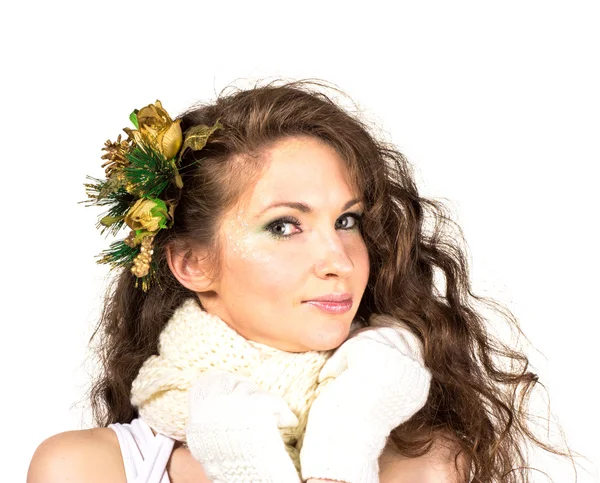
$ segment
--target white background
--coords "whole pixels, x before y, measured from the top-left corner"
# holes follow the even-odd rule
[[[0,456],[4,481],[23,481],[31,455],[41,441],[54,433],[82,427],[86,419],[84,397],[87,380],[86,344],[99,309],[107,271],[93,257],[110,244],[94,229],[99,210],[83,207],[85,174],[102,176],[100,149],[106,139],[115,140],[131,111],[159,99],[173,116],[198,100],[214,99],[214,93],[234,81],[243,86],[256,79],[317,77],[336,83],[361,105],[366,117],[381,127],[414,164],[422,194],[447,200],[468,241],[474,292],[496,298],[513,310],[536,350],[527,351],[548,389],[553,413],[562,425],[571,448],[588,457],[578,475],[581,483],[597,481],[600,458],[598,403],[598,234],[600,138],[600,4],[595,1],[511,1],[393,2],[222,2],[187,2],[14,2],[0,11],[1,79],[1,143],[2,348],[0,352],[2,427]],[[564,462],[537,460],[557,482],[574,481]]]

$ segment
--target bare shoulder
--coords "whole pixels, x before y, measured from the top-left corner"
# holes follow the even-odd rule
[[[86,430],[70,431],[55,435],[42,442],[34,453],[29,468],[27,479],[27,483],[41,483],[86,482],[90,483],[125,482],[125,475],[122,457],[116,435],[111,428],[95,428]]]
[[[379,461],[380,465],[380,483],[409,483],[417,481],[421,483],[463,483],[468,480],[466,476],[468,467],[466,459],[459,457],[458,462],[461,472],[457,471],[455,464],[455,459],[458,449],[457,445],[439,437],[434,443],[430,451],[421,457],[411,458],[404,457],[391,448],[386,448]]]

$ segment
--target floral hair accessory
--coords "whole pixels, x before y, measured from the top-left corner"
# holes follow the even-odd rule
[[[159,231],[173,226],[175,209],[180,198],[183,182],[180,174],[182,154],[189,149],[195,151],[203,149],[210,136],[222,126],[218,121],[212,126],[200,125],[189,129],[183,137],[179,119],[174,121],[163,108],[159,100],[155,103],[131,112],[130,119],[136,129],[124,128],[127,138],[122,140],[120,134],[115,142],[106,141],[103,156],[106,179],[102,180],[88,176],[89,183],[85,184],[88,200],[84,201],[88,205],[107,206],[108,210],[100,219],[97,225],[103,235],[106,231],[115,236],[126,224],[131,231],[126,239],[114,242],[100,256],[98,263],[109,263],[112,268],[129,266],[132,273],[136,278],[136,288],[141,280],[142,291],[147,291],[155,276],[154,249],[154,238]]]

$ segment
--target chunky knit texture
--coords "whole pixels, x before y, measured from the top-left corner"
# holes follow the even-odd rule
[[[388,316],[374,315],[368,320],[375,333],[359,335],[343,344],[327,365],[333,351],[319,352],[290,353],[244,339],[221,319],[202,310],[196,299],[189,299],[176,310],[160,335],[158,353],[146,360],[132,386],[132,403],[146,423],[155,431],[185,442],[189,415],[189,393],[192,386],[206,370],[219,369],[249,379],[261,389],[282,397],[298,420],[298,426],[279,429],[280,435],[299,475],[359,483],[376,482],[378,478],[377,459],[391,430],[423,406],[427,397],[430,375],[424,366],[421,343],[413,334]],[[311,414],[311,429],[303,456],[304,472],[300,468],[300,456],[311,405],[319,395],[319,410]],[[350,359],[365,361],[365,371],[345,371],[346,367],[357,366]],[[239,474],[239,481],[264,481]],[[358,385],[364,397],[356,398]],[[232,430],[239,431],[244,428],[233,425]],[[227,461],[214,464],[229,465]],[[230,471],[241,471],[237,466]]]
[[[327,379],[333,382],[322,390],[312,406],[301,453],[301,467],[303,479],[317,478],[354,483],[377,483],[379,479],[379,458],[384,449],[391,431],[407,420],[426,404],[431,376],[419,358],[420,352],[416,337],[409,332],[391,327],[379,326],[358,334],[343,344],[326,363],[319,376],[320,388]],[[327,448],[327,456],[323,456],[323,448]],[[373,326],[378,321],[372,320]]]
[[[332,351],[291,353],[246,340],[231,328],[221,319],[202,310],[195,299],[188,299],[176,310],[160,335],[158,349],[160,354],[147,358],[132,385],[131,401],[147,424],[156,431],[180,441],[186,441],[185,431],[189,416],[188,393],[192,385],[204,371],[211,369],[221,369],[247,378],[256,383],[260,388],[281,396],[300,422],[295,428],[282,428],[281,435],[287,450],[299,471],[299,441],[306,427],[309,409],[317,394],[317,381],[319,373]]]

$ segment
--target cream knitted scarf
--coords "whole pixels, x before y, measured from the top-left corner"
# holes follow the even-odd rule
[[[217,368],[247,377],[263,389],[283,397],[300,422],[296,428],[282,430],[282,437],[289,453],[299,469],[298,455],[310,407],[317,395],[317,380],[319,372],[332,352],[318,352],[290,353],[244,339],[221,319],[202,310],[196,299],[190,298],[177,309],[163,330],[159,338],[158,355],[153,355],[145,361],[132,385],[131,403],[138,408],[140,416],[156,431],[185,442],[185,432],[188,416],[188,391],[200,374],[208,369]]]

